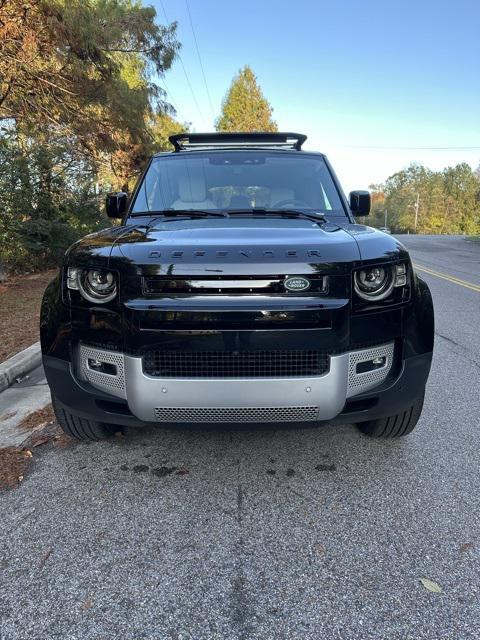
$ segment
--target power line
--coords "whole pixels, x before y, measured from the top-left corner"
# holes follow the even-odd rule
[[[205,119],[199,105],[194,92],[184,64],[182,58],[178,55],[180,62],[184,72],[185,76],[196,107],[202,120],[204,120]]]
[[[188,75],[184,64],[182,58],[178,52],[178,57],[182,67],[184,74],[192,96],[192,98],[202,120],[206,120],[205,119],[201,110]],[[160,4],[166,21],[169,22],[168,16],[167,16],[163,0],[160,0]]]
[[[188,0],[185,0],[185,2],[188,14],[195,45],[199,62],[202,74],[209,103],[212,118],[214,119],[215,115],[212,102],[204,69],[201,57],[197,39],[193,23],[192,17]]]
[[[340,148],[365,149],[377,150],[480,150],[480,146],[450,146],[440,147],[418,146],[381,146],[359,145],[327,145],[330,146]]]
[[[165,91],[171,102],[177,114],[183,120],[185,120],[172,93],[169,88],[164,78],[160,76],[160,81],[163,83]]]

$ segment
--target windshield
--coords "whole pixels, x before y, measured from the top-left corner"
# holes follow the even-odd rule
[[[137,214],[169,210],[217,210],[226,211],[258,209],[294,209],[309,212],[318,212],[329,216],[345,216],[339,195],[323,157],[319,155],[287,154],[264,151],[222,151],[173,154],[154,158],[137,193],[132,212]]]

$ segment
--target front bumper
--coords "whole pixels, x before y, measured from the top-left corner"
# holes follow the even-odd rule
[[[78,374],[74,373],[70,363],[53,358],[43,358],[48,381],[56,398],[74,413],[96,420],[124,425],[137,426],[147,423],[206,423],[313,422],[332,421],[353,422],[392,415],[410,404],[423,392],[430,366],[431,354],[410,358],[393,366],[393,342],[375,347],[332,356],[329,371],[321,376],[304,378],[239,378],[225,379],[158,378],[146,375],[143,371],[141,358],[86,347],[80,351]],[[117,376],[88,371],[88,358],[109,359],[117,365]],[[357,364],[380,356],[385,357],[385,366],[368,373],[357,373]]]
[[[144,373],[142,358],[82,345],[79,349],[79,370],[83,378],[96,388],[126,400],[130,410],[140,421],[152,422],[288,422],[330,420],[340,412],[348,398],[373,388],[386,380],[393,366],[394,342],[365,349],[331,356],[329,370],[323,375],[312,377],[193,378],[155,377]],[[382,358],[382,366],[366,373],[357,372],[357,364],[370,362],[376,358]],[[116,369],[116,374],[100,373],[89,365],[93,362],[104,362]]]
[[[388,417],[400,413],[412,405],[414,401],[422,395],[429,375],[432,352],[404,359],[399,374],[372,390],[360,394],[346,401],[340,413],[328,422],[332,424],[347,424]],[[131,413],[126,400],[115,398],[81,381],[73,375],[70,361],[44,356],[43,362],[46,376],[53,394],[57,398],[57,402],[76,415],[92,420],[128,427],[144,427],[148,422],[141,421]],[[319,418],[317,424],[322,422]]]

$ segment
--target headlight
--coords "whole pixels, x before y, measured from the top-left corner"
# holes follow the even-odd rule
[[[374,266],[356,271],[354,274],[354,288],[357,295],[364,300],[373,301],[378,301],[387,298],[392,292],[395,287],[401,287],[405,286],[407,281],[406,270],[406,264],[391,265]]]
[[[67,275],[67,288],[74,290],[78,290],[87,301],[94,303],[105,303],[111,301],[117,295],[117,287],[115,274],[110,271],[102,269],[84,269],[69,267]]]

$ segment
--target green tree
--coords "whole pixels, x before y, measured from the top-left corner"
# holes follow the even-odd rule
[[[167,138],[172,135],[188,131],[189,127],[189,123],[182,123],[178,121],[171,115],[167,113],[164,113],[155,115],[150,126],[150,129],[153,140],[153,151],[155,152],[168,150],[172,151],[173,147]]]
[[[161,76],[170,67],[178,49],[175,23],[163,26],[156,23],[154,9],[136,0],[0,0],[0,199],[2,203],[0,233],[0,265],[16,271],[38,269],[57,263],[66,247],[78,237],[109,224],[103,212],[104,190],[123,188],[131,184],[149,155],[166,144],[158,132],[162,121],[164,131],[178,127],[164,93],[152,80],[155,74]]]
[[[179,45],[176,39],[176,23],[161,27],[155,21],[155,10],[134,0],[6,0],[0,3],[0,119],[13,120],[26,134],[33,135],[39,130],[49,132],[49,136],[70,136],[94,161],[109,164],[119,183],[125,181],[145,159],[145,146],[149,144],[148,121],[153,113],[168,111],[169,107],[160,88],[150,81],[152,70],[161,76],[171,65]]]
[[[396,232],[412,232],[432,234],[441,233],[459,233],[472,234],[480,232],[480,179],[467,163],[463,163],[453,167],[449,167],[441,171],[432,171],[420,165],[413,164],[389,177],[383,185],[373,185],[374,202],[370,222],[375,226],[383,226],[381,215],[383,211],[388,210],[388,225]],[[418,201],[418,214],[416,217],[416,205]]]
[[[0,192],[2,199],[0,234],[0,264],[14,271],[41,269],[58,263],[66,248],[75,240],[86,233],[107,226],[108,222],[101,209],[101,199],[97,189],[95,168],[66,141],[53,143],[21,136],[13,127],[0,137]]]
[[[371,193],[371,210],[368,219],[364,221],[370,225],[378,228],[384,226],[385,222],[386,200],[386,196],[383,190],[383,185],[372,184],[368,187]],[[390,220],[387,224],[391,224]]]
[[[216,123],[216,131],[277,131],[278,127],[272,116],[273,109],[263,94],[255,75],[249,66],[245,66],[234,78],[222,104],[222,112]]]
[[[478,178],[467,163],[462,163],[453,167],[449,167],[443,171],[443,177],[445,200],[445,204],[448,209],[448,214],[450,219],[455,221],[456,230],[461,233],[472,234],[480,232],[480,182]]]

